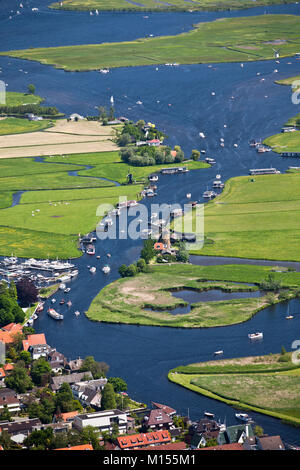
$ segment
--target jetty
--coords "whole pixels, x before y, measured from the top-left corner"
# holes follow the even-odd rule
[[[265,168],[263,169],[250,169],[249,172],[250,175],[259,175],[276,174],[280,174],[280,171],[275,168]]]

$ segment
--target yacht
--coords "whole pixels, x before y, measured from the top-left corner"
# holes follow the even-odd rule
[[[48,315],[52,318],[56,320],[63,320],[64,316],[61,314],[60,314],[53,309],[49,309],[48,311]]]
[[[90,271],[92,274],[96,272],[96,267],[92,267],[91,266]]]
[[[187,198],[191,198],[191,193],[187,193],[186,196]]]
[[[257,333],[248,334],[248,338],[252,340],[253,339],[262,339],[263,337],[263,333],[261,332],[255,332]]]
[[[106,274],[108,274],[110,271],[110,267],[107,265],[105,265],[102,269],[102,271]]]
[[[214,418],[215,416],[213,413],[205,411],[204,414],[206,416],[210,418]]]
[[[247,422],[253,421],[252,420],[248,414],[242,413],[236,413],[235,416],[238,420],[248,423]]]
[[[215,351],[214,354],[215,355],[222,355],[223,354],[223,350],[217,350],[219,351]]]

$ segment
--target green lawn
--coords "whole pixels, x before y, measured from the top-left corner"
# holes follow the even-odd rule
[[[215,327],[239,323],[249,320],[254,314],[269,304],[266,297],[194,303],[190,313],[173,315],[167,310],[180,306],[188,305],[186,301],[172,297],[170,290],[178,290],[187,288],[199,291],[215,288],[230,291],[239,290],[237,291],[253,290],[253,287],[246,286],[241,283],[258,283],[264,280],[270,271],[270,267],[248,266],[200,266],[184,264],[176,264],[172,265],[159,265],[151,266],[151,273],[141,273],[132,278],[121,278],[105,287],[101,291],[93,301],[86,313],[87,317],[91,320],[103,322],[187,328]],[[281,280],[285,286],[292,288],[300,285],[300,273],[288,273],[274,273],[276,278]],[[231,284],[236,281],[240,284]]]
[[[8,118],[0,120],[0,135],[18,134],[22,133],[26,133],[38,131],[51,127],[53,125],[51,121],[47,120],[37,121],[28,121],[27,119],[15,118]]]
[[[281,57],[292,55],[299,50],[300,34],[300,17],[291,15],[262,15],[256,17],[221,19],[211,22],[198,24],[192,31],[174,36],[167,36],[155,38],[143,38],[128,42],[57,47],[2,52],[0,55],[7,55],[24,59],[33,60],[67,70],[92,70],[106,67],[139,66],[170,63],[191,64],[195,63],[249,61],[268,59],[274,58],[274,42],[281,38],[280,51]]]
[[[187,3],[183,0],[170,0],[164,3],[158,3],[153,0],[141,0],[135,4],[127,2],[126,0],[64,0],[61,6],[61,2],[51,3],[50,8],[73,10],[93,10],[98,9],[99,11],[112,10],[137,11],[141,10],[148,11],[180,11],[215,10],[236,9],[256,7],[263,5],[279,4],[284,2],[280,0],[257,0],[254,5],[253,2],[249,0],[206,0],[200,1],[194,0]]]
[[[264,175],[252,177],[246,176],[234,178],[227,181],[223,193],[214,200],[205,205],[205,218],[204,218],[206,242],[201,250],[194,250],[190,244],[191,253],[203,255],[228,256],[257,259],[291,260],[300,261],[300,176],[299,172],[294,173],[275,175]],[[181,231],[181,219],[175,219],[174,226],[175,230]],[[187,218],[193,218],[193,212],[190,212]]]
[[[31,104],[40,104],[40,103],[45,100],[39,96],[25,93],[15,92],[6,92],[6,105],[11,106],[17,106]]]
[[[300,152],[300,131],[298,131],[281,133],[273,135],[274,136],[269,137],[264,140],[264,144],[265,144],[272,148],[273,151],[280,154],[286,152]],[[293,120],[295,121],[291,120],[286,124],[291,125],[295,125],[296,121],[299,117],[295,116]]]
[[[168,376],[169,380],[202,394],[224,402],[237,408],[256,411],[282,419],[296,425],[300,425],[300,383],[299,379],[300,369],[291,362],[291,354],[286,354],[287,361],[281,362],[282,356],[276,355],[257,357],[250,357],[226,360],[214,361],[179,367],[170,371]]]

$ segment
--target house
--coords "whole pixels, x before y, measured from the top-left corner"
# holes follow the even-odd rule
[[[157,430],[168,429],[173,425],[173,421],[172,419],[167,413],[160,409],[153,409],[155,410],[150,410],[150,412],[144,416],[143,423],[142,421],[142,426],[144,429]]]
[[[171,437],[168,431],[164,431],[150,432],[151,433],[129,435],[120,437],[117,438],[118,446],[121,450],[135,450],[144,447],[155,446],[159,446],[166,443],[171,443]]]
[[[209,440],[218,438],[220,432],[220,428],[216,421],[205,418],[199,421],[191,426],[189,430],[189,434],[191,435],[191,439],[190,444],[191,449],[198,449],[205,446]]]
[[[168,416],[172,416],[176,415],[176,410],[167,405],[157,403],[153,402],[152,403],[153,407],[156,409],[158,409],[164,411]]]
[[[81,381],[84,378],[88,378],[93,379],[92,373],[89,371],[85,372],[75,373],[56,377],[52,377],[50,386],[53,391],[55,392],[60,389],[60,388],[63,383],[68,383],[71,387],[71,385]]]
[[[244,448],[242,444],[236,443],[232,443],[228,444],[225,444],[217,446],[207,447],[201,448],[197,450],[217,451],[221,451],[225,450],[232,451],[239,451],[244,450]]]
[[[0,368],[0,387],[3,386],[4,386],[4,382],[6,374],[5,373],[4,369],[2,368]]]
[[[74,121],[83,120],[84,118],[84,117],[76,113],[72,113],[74,114],[70,115],[69,120]]]
[[[75,411],[63,413],[59,413],[61,414],[55,416],[55,418],[57,422],[62,421],[68,424],[70,429],[72,426],[72,424],[74,420],[75,416],[77,416],[79,412],[76,409]]]
[[[27,339],[22,341],[24,351],[28,351],[30,346],[41,345],[47,345],[46,339],[44,334],[31,334],[33,335],[28,335]]]
[[[101,379],[87,381],[83,382],[78,382],[72,385],[72,392],[75,399],[78,399],[83,406],[92,406],[101,409],[101,401],[102,395],[101,393],[104,387],[107,383],[107,378],[99,378]]]
[[[52,429],[54,434],[57,434],[66,433],[69,431],[70,427],[68,423],[62,422],[55,422],[53,423],[45,424],[39,423],[34,426],[33,425],[33,430],[37,430],[38,431],[50,428]]]
[[[14,336],[19,333],[22,333],[22,328],[23,328],[21,324],[10,323],[0,329],[0,342],[2,342],[6,345],[12,343],[14,340]]]
[[[47,361],[48,361],[52,371],[55,373],[61,373],[65,366],[67,362],[67,361],[64,355],[56,350],[57,349],[53,348],[48,352],[47,357]]]
[[[28,351],[29,351],[31,355],[33,360],[36,360],[40,358],[41,357],[47,357],[48,352],[52,349],[51,348],[49,345],[45,344],[36,344],[38,345],[33,345],[29,346]]]
[[[0,388],[0,414],[3,410],[6,404],[8,409],[12,414],[21,410],[20,405],[20,401],[15,391],[10,389],[6,387],[2,388]]]
[[[258,437],[256,438],[257,442],[257,446],[258,450],[285,450],[285,447],[279,435],[275,436]]]
[[[253,430],[250,424],[248,422],[247,424],[243,424],[234,426],[227,427],[225,431],[221,431],[218,436],[218,441],[219,445],[238,443],[243,444],[249,437],[253,437],[254,435]]]
[[[161,141],[158,139],[153,139],[148,141],[147,140],[147,145],[149,146],[153,146],[157,147],[161,145]]]
[[[87,426],[91,426],[97,429],[101,432],[105,431],[112,432],[113,428],[113,424],[117,424],[119,429],[119,434],[125,434],[127,431],[127,417],[126,413],[117,409],[100,411],[92,413],[82,414],[76,415],[74,421],[73,426],[80,431]]]
[[[79,358],[78,359],[72,360],[71,360],[65,364],[65,369],[70,371],[71,372],[78,372],[82,366],[83,364],[83,359]]]
[[[187,450],[187,444],[184,442],[172,442],[172,443],[157,445],[145,447],[142,447],[135,450],[155,451],[178,451]]]
[[[37,418],[30,419],[24,419],[12,422],[0,423],[0,432],[6,431],[10,436],[13,441],[19,444],[22,444],[25,438],[31,434],[34,429],[34,427],[41,424],[40,420]]]
[[[94,450],[91,444],[81,444],[83,445],[72,446],[64,448],[52,449],[55,450],[66,450],[70,451],[71,450],[75,451],[90,450]]]

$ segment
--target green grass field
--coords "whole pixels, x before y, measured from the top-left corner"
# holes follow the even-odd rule
[[[52,126],[52,122],[50,120],[34,121],[29,121],[25,119],[17,118],[8,118],[0,120],[0,135],[8,135],[13,134],[28,133],[42,130],[48,128]]]
[[[273,354],[269,356],[241,358],[237,359],[214,361],[186,366],[182,366],[169,372],[168,377],[171,381],[204,395],[224,402],[237,408],[255,411],[276,417],[297,425],[300,425],[300,383],[299,378],[300,368],[292,363],[290,354],[285,355],[286,361],[281,362],[282,356]]]
[[[70,10],[93,10],[97,9],[100,11],[112,10],[123,11],[192,11],[203,10],[215,10],[236,9],[256,7],[263,5],[277,4],[284,3],[280,0],[259,0],[254,3],[248,0],[243,0],[239,1],[235,0],[205,0],[201,2],[196,0],[190,1],[188,4],[182,0],[170,0],[165,3],[157,3],[153,0],[141,0],[135,4],[127,2],[126,0],[63,0],[62,6],[60,2],[51,3],[50,7],[52,8]]]
[[[30,104],[39,104],[43,101],[45,100],[39,96],[25,93],[15,92],[6,92],[6,105],[11,106],[16,106]]]
[[[280,154],[286,152],[300,152],[300,131],[295,131],[293,132],[288,132],[276,134],[272,136],[265,139],[263,143],[272,148],[273,151]],[[295,116],[294,119],[289,120],[287,124],[290,125],[295,125],[296,119],[299,119],[299,116]]]
[[[233,178],[227,181],[223,193],[215,199],[205,205],[205,234],[210,243],[205,243],[202,249],[193,250],[192,244],[189,245],[192,254],[220,256],[228,256],[257,259],[283,260],[300,261],[300,176],[299,172],[294,173],[275,175],[264,175],[252,177],[248,176]],[[175,230],[181,231],[182,221],[179,217],[174,223]],[[192,219],[193,211],[186,217]]]
[[[273,47],[279,37],[281,39],[280,50],[281,57],[292,55],[299,50],[300,34],[300,17],[291,15],[263,15],[256,17],[221,19],[211,22],[198,24],[192,31],[175,36],[169,36],[154,38],[143,38],[128,42],[71,46],[22,50],[2,52],[0,55],[6,55],[36,61],[59,68],[78,71],[99,69],[105,67],[139,66],[170,63],[191,64],[198,63],[248,61],[270,59],[274,57]]]
[[[37,162],[32,158],[0,159],[0,255],[7,255],[13,252],[16,256],[33,257],[47,257],[54,258],[58,256],[65,258],[75,257],[81,255],[77,247],[78,233],[85,234],[95,229],[101,217],[96,215],[96,211],[99,205],[105,203],[115,206],[119,200],[119,196],[126,196],[130,199],[138,199],[143,186],[140,184],[116,186],[114,182],[126,183],[126,177],[130,169],[128,165],[121,162],[118,152],[100,152],[102,153],[82,154],[54,157],[46,157],[44,162]],[[147,176],[160,168],[160,166],[133,168],[134,179],[146,180]],[[19,205],[11,207],[13,193],[17,191],[27,191],[22,195]],[[199,169],[208,167],[204,162],[191,162],[186,163],[190,168]],[[75,170],[86,177],[72,176],[67,173]],[[92,170],[84,170],[84,165],[94,166]],[[109,178],[104,180],[98,178]]]
[[[167,310],[180,306],[188,305],[184,300],[174,298],[169,291],[187,288],[199,291],[215,288],[230,291],[251,291],[254,289],[242,283],[258,283],[264,280],[270,271],[270,267],[248,266],[235,265],[231,266],[202,266],[175,264],[173,265],[159,265],[151,266],[151,272],[139,274],[133,278],[122,278],[104,287],[91,304],[86,314],[89,320],[112,323],[118,323],[186,328],[197,328],[223,326],[247,321],[257,312],[268,305],[267,297],[251,298],[206,302],[193,303],[190,313],[173,315]],[[287,273],[275,273],[275,277],[281,280],[286,287],[292,288],[300,285],[300,273]],[[240,284],[232,284],[236,281]]]

